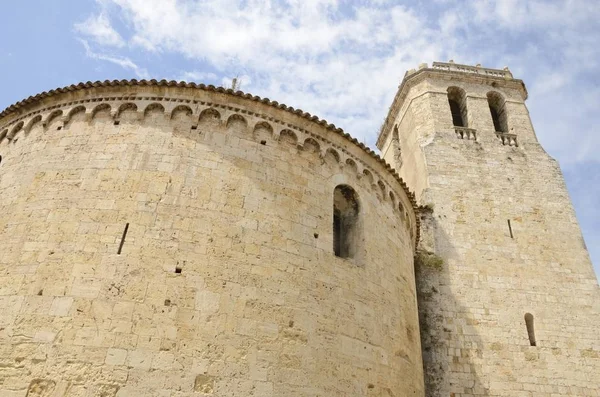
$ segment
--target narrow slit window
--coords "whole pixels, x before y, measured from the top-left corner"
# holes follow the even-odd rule
[[[448,101],[451,113],[453,124],[456,127],[467,127],[467,115],[466,96],[465,92],[461,88],[455,87],[451,87],[447,89],[448,95]]]
[[[399,137],[399,131],[397,126],[394,127],[394,128],[392,140],[395,165],[398,169],[400,169],[402,165],[402,155]]]
[[[344,185],[339,185],[334,189],[333,222],[333,249],[336,256],[343,258],[354,258],[359,246],[361,242],[360,235],[359,219],[360,211],[358,199],[356,192],[350,186]]]
[[[334,208],[333,221],[333,240],[334,252],[336,256],[340,257],[341,255],[340,239],[341,229],[341,214],[338,208]]]
[[[127,223],[124,229],[120,243],[117,254],[121,255],[122,250],[125,240],[126,236],[128,231],[129,223]]]
[[[495,130],[495,131],[502,132],[502,128],[500,124],[498,111],[497,110],[495,107],[490,106],[490,111],[492,118]]]
[[[464,124],[460,110],[460,106],[455,100],[449,99],[449,103],[451,111],[453,123],[454,126],[463,127],[464,127]]]
[[[526,313],[524,317],[529,340],[530,344],[530,346],[537,346],[536,342],[534,328],[534,316],[530,313]]]

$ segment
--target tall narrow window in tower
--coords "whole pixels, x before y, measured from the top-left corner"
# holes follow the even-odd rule
[[[531,347],[532,346],[536,346],[536,342],[534,330],[534,318],[532,314],[530,313],[526,313],[524,317],[525,319],[526,326],[529,339]]]
[[[467,116],[466,95],[464,90],[458,87],[449,87],[447,91],[448,93],[448,100],[451,112],[454,127],[467,127]]]
[[[398,170],[401,168],[402,164],[402,156],[400,144],[398,127],[396,126],[395,125],[393,132],[392,139],[394,160],[395,164],[394,164]]]
[[[487,97],[490,110],[494,126],[496,132],[503,133],[508,133],[508,129],[507,116],[505,108],[505,101],[503,97],[497,92],[492,91],[487,93]]]
[[[354,189],[346,185],[339,185],[334,189],[333,206],[333,247],[335,255],[342,258],[354,258],[360,243],[360,230],[359,223],[360,209],[357,195]]]

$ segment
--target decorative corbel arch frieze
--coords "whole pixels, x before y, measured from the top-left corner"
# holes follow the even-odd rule
[[[113,111],[110,104],[106,103],[101,103],[91,108],[88,119],[90,120],[90,121],[94,119],[96,115],[100,112],[107,110],[113,119],[116,115]]]
[[[193,113],[194,115],[193,109],[189,106],[185,104],[180,104],[175,106],[174,106],[172,110],[170,112],[170,118],[171,120],[175,118],[175,116],[182,113],[186,115],[191,118],[193,118]]]
[[[244,133],[248,131],[248,123],[247,119],[243,116],[237,113],[232,113],[227,119],[226,124],[226,128],[229,129],[239,129]]]
[[[55,120],[59,119],[59,128],[62,128],[64,125],[63,110],[61,109],[54,109],[56,110],[51,111],[42,122],[42,124],[45,129],[49,127]]]
[[[214,122],[225,131],[233,123],[246,124],[246,128],[241,130],[248,133],[248,137],[256,140],[262,144],[265,139],[274,142],[292,142],[299,152],[318,154],[323,163],[328,159],[340,168],[362,180],[380,196],[383,203],[389,203],[400,216],[408,217],[406,209],[402,210],[406,205],[415,207],[414,196],[393,169],[371,150],[347,134],[315,116],[268,100],[241,94],[234,94],[241,97],[274,106],[310,120],[317,129],[324,128],[350,141],[381,163],[393,176],[407,195],[408,201],[404,200],[384,178],[361,158],[330,140],[328,135],[315,132],[278,119],[271,115],[232,106],[190,99],[128,95],[119,97],[112,96],[96,97],[54,105],[45,109],[39,109],[22,115],[1,128],[5,137],[10,138],[12,132],[16,133],[20,128],[30,129],[36,122],[44,120],[46,127],[55,117],[62,117],[63,125],[67,125],[75,114],[85,110],[86,120],[92,121],[99,112],[108,111],[116,125],[124,111],[134,111],[136,115],[135,119],[140,120],[151,111],[158,109],[164,113],[165,120],[170,121],[182,115],[190,118],[190,125],[192,129],[203,121]],[[45,121],[42,115],[48,111]],[[26,122],[17,128],[19,122]],[[0,143],[3,137],[0,133]]]
[[[9,140],[13,140],[18,133],[23,127],[24,125],[24,121],[20,121],[11,129],[7,136],[8,141]]]
[[[120,120],[123,113],[126,112],[132,112],[135,114],[135,118],[139,120],[139,110],[138,105],[134,102],[125,102],[119,106],[114,114],[111,113],[114,119],[118,121]]]
[[[64,118],[64,123],[65,125],[69,124],[69,123],[75,115],[82,112],[85,114],[86,112],[86,107],[83,105],[77,105],[75,106],[74,106],[66,112],[66,116]]]
[[[29,133],[34,126],[42,121],[42,115],[38,114],[34,116],[27,122],[27,123],[24,128],[24,132],[25,134],[29,134]]]
[[[158,112],[163,114],[164,116],[166,113],[165,106],[163,106],[163,104],[157,102],[153,102],[146,105],[142,113],[144,118],[148,116],[150,112]]]

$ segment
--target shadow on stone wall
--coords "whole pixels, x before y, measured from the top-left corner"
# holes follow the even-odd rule
[[[489,388],[485,379],[479,377],[477,362],[483,359],[483,343],[479,335],[470,333],[467,337],[463,332],[463,325],[467,319],[460,315],[467,310],[457,302],[454,296],[450,282],[449,260],[456,261],[460,259],[449,238],[440,226],[432,209],[425,209],[420,214],[422,227],[418,253],[415,259],[415,269],[421,340],[426,393],[426,397],[451,396],[460,395],[489,396]],[[455,316],[449,317],[450,312]],[[462,348],[456,347],[460,343]]]

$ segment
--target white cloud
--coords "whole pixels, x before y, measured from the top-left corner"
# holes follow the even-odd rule
[[[99,44],[104,46],[119,47],[125,46],[125,42],[121,36],[111,25],[109,20],[104,13],[102,13],[96,16],[92,16],[83,22],[75,24],[75,29],[80,33],[91,38],[93,40]]]
[[[179,75],[176,79],[177,80],[189,82],[200,82],[213,81],[218,79],[218,77],[215,73],[199,71],[186,71]]]
[[[125,57],[118,57],[95,52],[91,48],[87,41],[80,39],[80,41],[84,47],[86,51],[86,56],[91,58],[109,62],[117,65],[125,69],[131,70],[135,73],[137,77],[144,79],[149,77],[147,70],[139,66],[130,59]]]
[[[439,1],[429,9],[406,6],[393,1],[288,0],[284,1],[262,0],[100,0],[101,12],[88,20],[103,28],[112,29],[106,15],[121,18],[127,27],[127,50],[131,52],[150,52],[164,56],[174,54],[209,64],[215,73],[206,74],[196,71],[180,76],[188,80],[218,82],[228,86],[232,77],[241,72],[245,75],[243,89],[319,115],[345,128],[352,134],[372,144],[398,84],[405,71],[425,61],[454,59],[458,62],[477,63],[492,67],[502,67],[508,64],[515,75],[524,78],[530,88],[531,98],[529,104],[536,115],[545,113],[536,127],[544,129],[543,142],[563,161],[573,161],[567,154],[578,153],[577,160],[595,155],[581,146],[583,141],[598,143],[597,134],[592,136],[591,128],[575,117],[579,112],[574,103],[549,99],[552,93],[569,89],[568,96],[575,100],[586,88],[578,86],[579,74],[598,67],[600,51],[592,35],[586,35],[586,29],[600,19],[600,7],[577,1],[508,0],[468,2],[453,0]],[[566,120],[587,135],[565,144],[557,126]],[[97,44],[106,49],[111,47],[110,33],[89,35]],[[128,57],[111,57],[110,61],[135,71],[137,66]],[[600,96],[591,97],[593,103],[600,103]]]
[[[366,135],[373,142],[382,114],[389,104],[383,104],[382,98],[390,99],[406,68],[422,61],[421,55],[435,57],[443,46],[434,43],[421,18],[403,6],[372,7],[368,6],[342,7],[342,3],[330,0],[274,2],[257,0],[239,1],[234,0],[190,2],[139,0],[112,0],[133,28],[130,41],[132,46],[159,53],[179,53],[191,59],[205,59],[229,78],[222,83],[229,86],[231,77],[240,69],[244,70],[243,89],[252,88],[254,92],[320,115],[337,122],[345,119],[347,113],[362,116],[365,130],[352,132],[357,135]],[[377,113],[377,122],[373,124],[373,113]],[[197,80],[195,75],[188,75],[192,80]]]

